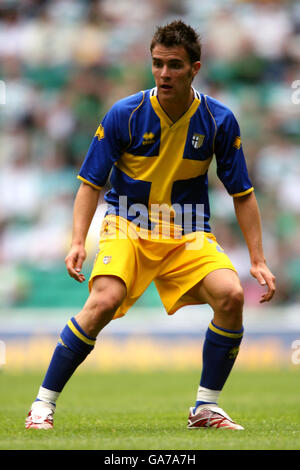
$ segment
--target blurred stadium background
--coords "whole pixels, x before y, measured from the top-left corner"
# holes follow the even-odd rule
[[[300,5],[298,1],[178,0],[30,0],[16,1],[2,0],[0,4],[0,75],[2,95],[0,102],[0,328],[3,367],[10,369],[47,365],[58,334],[68,319],[79,311],[87,296],[87,285],[79,285],[66,274],[64,260],[70,244],[73,200],[79,184],[76,175],[100,120],[114,102],[127,95],[153,86],[149,48],[149,43],[156,25],[180,18],[197,28],[203,40],[202,70],[194,84],[197,89],[222,101],[234,111],[240,123],[245,153],[263,217],[265,254],[271,269],[277,277],[277,293],[271,305],[259,306],[260,288],[250,275],[248,253],[235,219],[231,200],[210,168],[210,193],[213,231],[239,270],[246,297],[245,320],[246,336],[238,364],[250,367],[293,365],[293,345],[300,337],[300,106],[293,98],[293,82],[300,79]],[[88,365],[100,368],[200,367],[201,344],[211,313],[208,307],[184,308],[168,319],[152,284],[127,316],[110,324],[105,330],[96,350],[88,361]],[[88,237],[88,257],[83,271],[88,276],[97,250],[99,226],[105,208],[103,196]]]

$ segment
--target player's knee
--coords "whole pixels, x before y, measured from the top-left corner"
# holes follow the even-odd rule
[[[113,292],[102,292],[94,296],[92,301],[89,306],[93,312],[95,317],[99,317],[108,316],[115,313],[118,308],[122,302],[122,297]]]
[[[113,313],[118,309],[122,302],[122,297],[112,292],[105,296],[100,299],[99,300],[99,309],[102,311],[109,313]]]
[[[85,331],[86,333],[96,337],[99,332],[111,321],[115,313],[121,302],[119,299],[109,296],[102,295],[98,296],[93,295],[89,298],[80,314],[83,317],[85,325]]]
[[[95,281],[93,287],[90,297],[90,302],[94,310],[100,315],[103,313],[112,313],[116,311],[121,304],[126,294],[126,287],[122,281],[114,278],[102,278]]]
[[[114,314],[121,304],[126,294],[126,287],[114,281],[109,283],[103,282],[98,282],[93,285],[92,291],[84,307],[83,312],[84,316],[88,319],[90,325],[94,325],[96,327],[100,325],[102,327],[110,321]]]
[[[229,316],[241,315],[242,313],[244,302],[244,293],[242,288],[239,284],[231,287],[226,291],[222,297],[219,302],[219,310],[226,315]]]

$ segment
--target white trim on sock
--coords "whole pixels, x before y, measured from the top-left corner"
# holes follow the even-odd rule
[[[38,393],[37,398],[38,399],[42,401],[55,404],[60,394],[60,392],[53,391],[45,388],[41,386]]]
[[[217,403],[218,401],[219,395],[221,391],[208,389],[204,387],[200,386],[198,388],[197,394],[196,401],[201,401],[211,403]]]

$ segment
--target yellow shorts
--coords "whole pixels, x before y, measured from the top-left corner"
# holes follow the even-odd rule
[[[149,231],[139,229],[132,223],[118,216],[110,215],[104,218],[100,233],[99,251],[96,257],[89,282],[89,287],[91,291],[94,277],[102,275],[112,275],[121,278],[125,283],[127,290],[127,296],[113,317],[118,318],[124,315],[143,293],[153,280],[162,302],[168,314],[172,314],[181,307],[187,305],[204,303],[186,294],[186,293],[209,273],[215,270],[227,268],[236,271],[229,258],[218,244],[213,234],[204,232],[194,232],[179,238],[157,239],[153,240]]]

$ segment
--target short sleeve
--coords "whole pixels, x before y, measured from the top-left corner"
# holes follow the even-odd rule
[[[106,115],[98,127],[87,153],[78,175],[78,178],[83,181],[100,190],[105,184],[108,178],[113,165],[121,156],[128,143],[129,136],[124,131],[124,126],[120,126],[121,117],[115,104]]]
[[[239,125],[234,115],[231,111],[227,110],[223,117],[221,122],[217,128],[217,131],[215,141],[215,152],[217,164],[217,174],[224,185],[229,194],[235,197],[246,195],[254,189],[249,177],[242,144]]]

